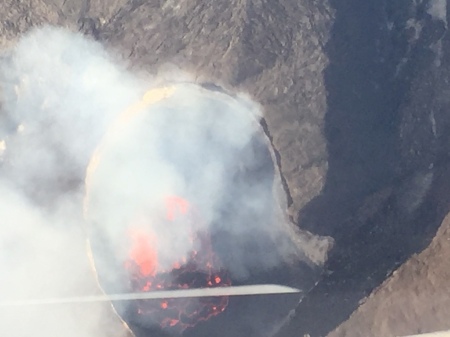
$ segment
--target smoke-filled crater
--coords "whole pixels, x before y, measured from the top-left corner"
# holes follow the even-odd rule
[[[265,122],[260,107],[248,97],[223,90],[217,86],[178,82],[159,85],[161,78],[143,79],[113,63],[102,46],[75,34],[49,26],[31,31],[0,59],[0,170],[2,174],[2,187],[21,197],[4,203],[17,206],[7,211],[6,224],[17,222],[16,230],[28,240],[17,240],[37,259],[29,259],[25,253],[21,262],[11,253],[11,265],[49,271],[48,279],[16,284],[18,298],[28,289],[33,294],[39,289],[60,290],[62,294],[83,294],[94,275],[105,294],[141,293],[192,288],[208,288],[271,283],[292,286],[308,292],[319,278],[326,255],[320,238],[300,230],[286,218],[287,198],[278,166],[280,155],[271,147],[270,124]],[[186,298],[155,300],[112,301],[115,313],[132,331],[136,337],[164,336],[207,337],[271,337],[285,321],[303,294]],[[67,322],[54,322],[61,331],[81,328],[79,335],[99,335],[82,333],[91,329],[87,321],[101,321],[90,312],[82,317],[73,317],[64,305],[60,314]],[[77,248],[77,239],[71,236],[85,228],[88,240],[87,255],[91,263],[93,274],[78,276],[84,272],[85,255],[80,256],[66,241]],[[46,236],[47,230],[55,237],[53,250],[47,250]],[[67,256],[82,261],[79,266],[68,262]],[[34,242],[44,247],[42,255],[37,254]],[[72,273],[71,285],[60,280]],[[58,264],[63,260],[64,269],[49,267]],[[24,231],[22,222],[31,228]]]
[[[144,292],[162,290],[214,287],[270,282],[294,285],[293,274],[306,272],[297,265],[293,271],[286,267],[296,253],[290,232],[283,228],[281,212],[283,200],[278,198],[281,187],[269,141],[262,130],[258,107],[245,98],[230,95],[222,90],[191,84],[178,84],[149,90],[141,100],[118,116],[108,129],[91,157],[86,173],[84,207],[84,216],[88,225],[90,254],[99,284],[106,293]],[[229,336],[243,333],[247,336],[269,336],[271,330],[280,324],[299,299],[296,295],[266,296],[231,298],[226,297],[184,298],[157,300],[141,300],[112,303],[116,311],[137,336],[171,335],[200,336],[206,335]]]

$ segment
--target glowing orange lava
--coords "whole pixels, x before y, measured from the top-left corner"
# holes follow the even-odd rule
[[[140,230],[136,228],[130,229],[130,236],[132,243],[132,247],[129,252],[129,258],[135,262],[139,267],[139,271],[141,275],[146,276],[152,275],[156,272],[157,262],[157,253],[153,246],[154,240],[152,240],[150,235],[146,234],[143,230]]]
[[[191,251],[187,256],[183,256],[173,263],[171,270],[158,270],[157,238],[151,233],[150,228],[137,228],[133,227],[129,232],[130,249],[125,267],[130,275],[130,286],[132,291],[142,292],[166,289],[164,290],[229,286],[231,282],[227,272],[219,267],[219,262],[212,250],[210,239],[207,234],[199,232],[192,232],[189,239],[193,245],[202,249]],[[135,311],[139,315],[157,323],[163,328],[181,332],[187,328],[195,326],[198,322],[206,320],[224,311],[228,304],[228,297],[190,299],[186,298],[158,300],[138,300]],[[176,220],[182,224],[187,222],[195,229],[195,222],[200,221],[188,201],[180,197],[172,196],[166,198],[166,220],[172,222]]]

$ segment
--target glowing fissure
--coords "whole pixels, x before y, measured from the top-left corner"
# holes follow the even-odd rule
[[[129,241],[130,245],[129,254],[125,266],[130,276],[130,287],[132,291],[145,292],[149,291],[229,286],[231,282],[227,272],[219,267],[219,263],[212,250],[210,239],[206,233],[192,232],[189,239],[193,245],[200,247],[199,251],[193,250],[185,256],[180,257],[168,270],[161,270],[158,265],[157,242],[156,236],[151,233],[149,228],[139,228],[132,225],[129,231]],[[167,328],[180,332],[212,317],[224,311],[228,304],[228,297],[218,297],[214,298],[188,299],[142,300],[136,301],[136,313],[142,317],[148,316],[152,321],[156,321],[162,328]],[[187,223],[200,220],[194,216],[194,212],[188,201],[180,197],[171,196],[166,198],[166,220],[174,224],[175,220]]]

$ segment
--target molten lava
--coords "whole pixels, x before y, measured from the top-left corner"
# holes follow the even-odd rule
[[[149,235],[142,231],[139,231],[139,229],[133,228],[130,232],[131,241],[133,242],[132,247],[129,252],[129,257],[139,268],[139,273],[144,276],[148,276],[153,274],[156,272],[157,262],[157,251],[153,248],[154,242]]]
[[[152,233],[150,228],[143,228],[131,227],[129,233],[129,258],[125,265],[130,277],[130,287],[132,291],[141,292],[194,288],[216,287],[229,286],[231,282],[227,272],[219,267],[219,261],[213,253],[209,236],[205,233],[193,230],[189,238],[193,247],[200,247],[175,261],[170,270],[161,270],[158,264],[157,246],[158,242],[156,236]],[[228,297],[216,297],[212,298],[183,298],[159,300],[137,300],[133,311],[142,318],[148,318],[150,322],[155,322],[163,328],[181,332],[187,328],[195,326],[198,322],[206,320],[224,311],[228,304]],[[166,220],[171,223],[175,221],[188,224],[195,228],[195,222],[200,221],[190,204],[183,198],[174,196],[166,198]]]

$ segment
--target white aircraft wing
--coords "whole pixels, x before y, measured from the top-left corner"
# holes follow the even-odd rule
[[[207,288],[188,289],[176,290],[166,290],[146,292],[136,293],[114,294],[109,294],[60,298],[30,299],[0,301],[0,307],[43,305],[81,303],[97,302],[120,301],[156,299],[188,298],[205,297],[240,296],[259,295],[298,293],[302,292],[298,289],[285,286],[270,284],[263,285],[251,285]]]

